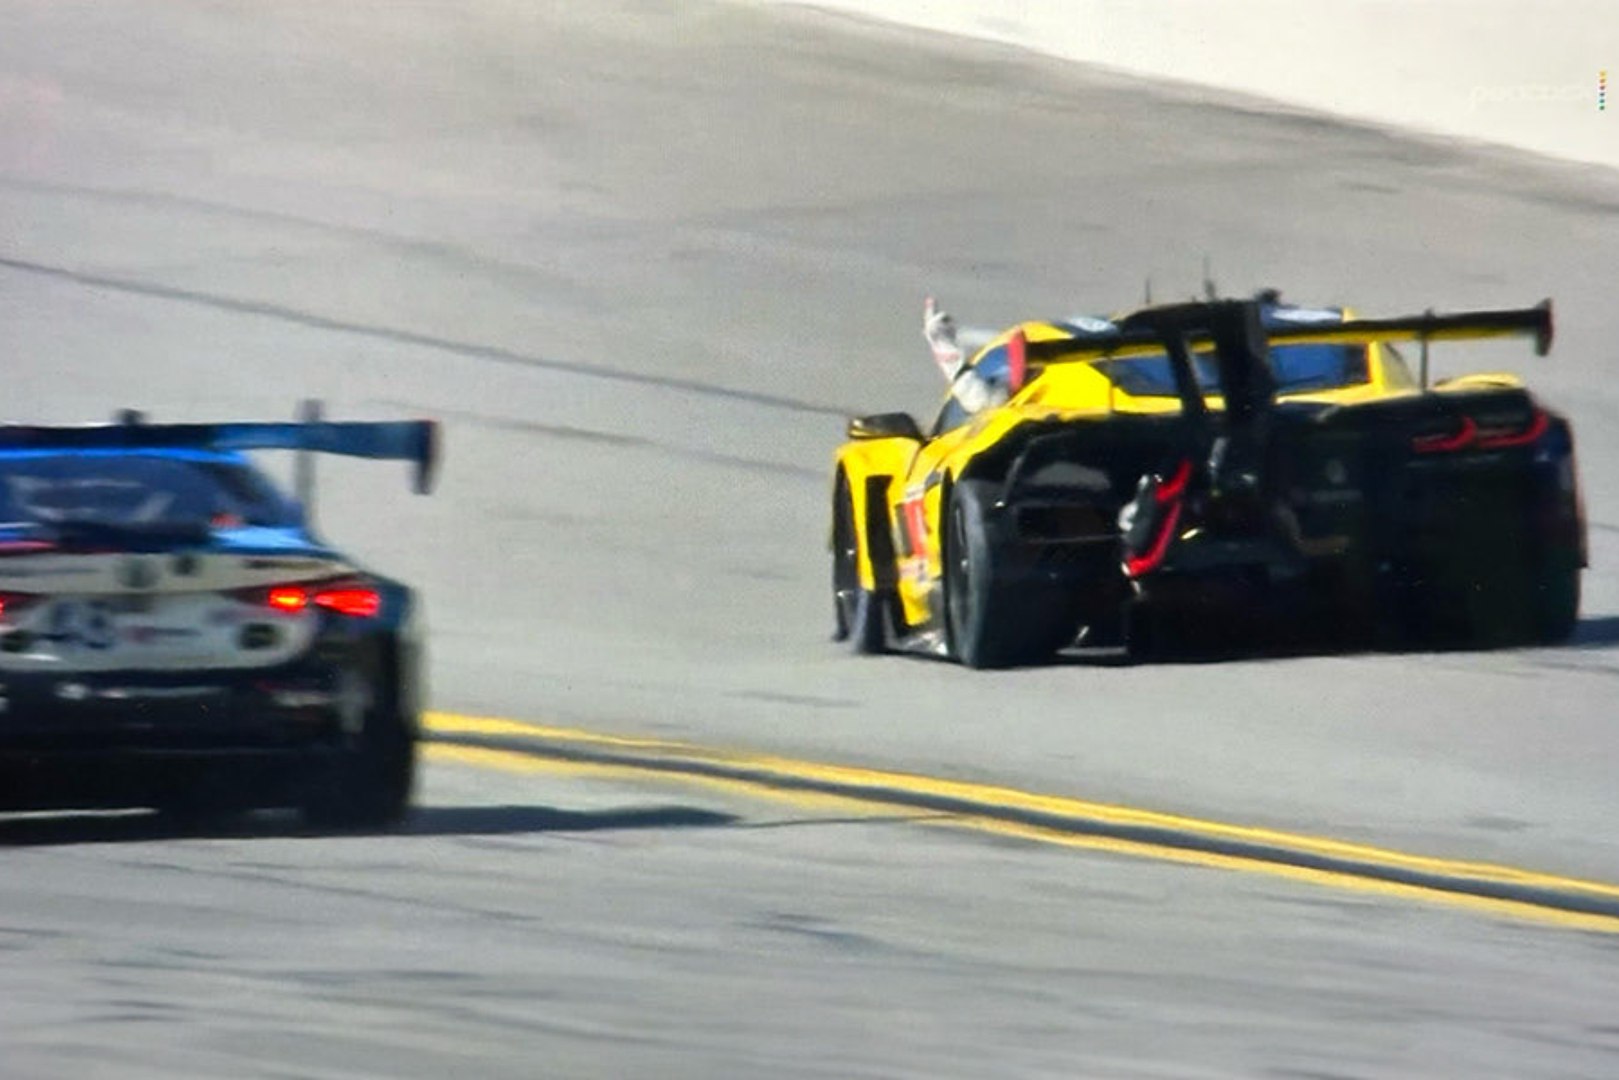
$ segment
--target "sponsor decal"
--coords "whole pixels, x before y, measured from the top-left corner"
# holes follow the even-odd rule
[[[1328,309],[1292,308],[1278,308],[1271,312],[1272,317],[1278,321],[1312,324],[1341,322],[1343,317],[1340,312]]]
[[[116,577],[119,583],[130,589],[150,589],[157,583],[159,572],[157,566],[153,560],[136,557],[131,557],[122,561],[117,568]]]
[[[923,497],[919,495],[908,500],[903,504],[906,524],[911,540],[910,548],[918,556],[924,558],[929,554],[929,547]]]
[[[81,682],[62,682],[56,686],[57,696],[62,700],[75,702],[87,700],[91,695],[90,687]]]

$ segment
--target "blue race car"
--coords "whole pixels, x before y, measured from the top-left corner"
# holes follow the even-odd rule
[[[150,807],[191,815],[293,805],[319,826],[368,827],[394,823],[407,811],[412,791],[421,701],[422,644],[419,605],[409,587],[361,568],[317,538],[307,518],[314,452],[412,461],[417,491],[428,492],[436,469],[437,427],[432,421],[154,424],[126,412],[118,423],[78,427],[0,426],[0,810]],[[245,455],[264,448],[299,451],[300,499],[285,496]]]

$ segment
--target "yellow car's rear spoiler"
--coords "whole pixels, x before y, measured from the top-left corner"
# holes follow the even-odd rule
[[[1520,335],[1533,336],[1537,355],[1547,355],[1553,339],[1553,310],[1549,298],[1532,307],[1439,314],[1430,311],[1419,315],[1374,319],[1357,318],[1340,321],[1266,328],[1264,338],[1273,346],[1301,344],[1361,344],[1410,341],[1427,342],[1473,340]],[[1080,334],[1059,340],[1023,343],[1027,361],[1045,364],[1150,355],[1165,351],[1161,328],[1131,328],[1128,319],[1108,330]],[[1195,325],[1195,304],[1189,304],[1184,340],[1194,350],[1214,344],[1210,332]]]
[[[1552,301],[1547,299],[1530,308],[1436,314],[1431,311],[1421,315],[1379,319],[1352,319],[1333,325],[1271,329],[1267,335],[1271,344],[1352,344],[1409,341],[1459,341],[1523,335],[1533,335],[1536,355],[1544,356],[1549,352],[1554,336]]]

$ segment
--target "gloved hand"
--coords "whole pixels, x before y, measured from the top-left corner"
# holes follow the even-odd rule
[[[932,296],[926,298],[924,309],[923,335],[944,378],[948,381],[953,381],[963,365],[965,358],[957,339],[957,325],[950,314],[937,308]]]

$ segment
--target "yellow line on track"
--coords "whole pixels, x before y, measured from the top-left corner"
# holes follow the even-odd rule
[[[441,743],[427,743],[424,748],[429,758],[438,761],[521,774],[541,774],[578,778],[643,782],[649,777],[649,770],[632,766],[577,762],[537,756],[535,752],[498,749]],[[662,781],[709,788],[752,798],[764,796],[800,807],[875,817],[893,815],[894,805],[813,792],[791,791],[733,779],[660,771],[650,774]]]
[[[1254,845],[1292,855],[1321,857],[1488,886],[1499,885],[1608,900],[1619,899],[1619,886],[1488,863],[1449,860],[1308,835],[1220,822],[1068,797],[1032,793],[1005,787],[870,768],[801,761],[781,756],[614,735],[508,719],[432,713],[425,718],[429,735],[510,740],[501,747],[430,743],[427,750],[435,759],[508,771],[626,779],[657,778],[783,801],[801,806],[856,808],[873,815],[892,812],[903,796],[939,798],[980,809],[931,814],[928,822],[1053,844],[1208,867],[1252,872],[1383,896],[1426,899],[1473,910],[1585,930],[1619,933],[1619,916],[1568,910],[1524,900],[1500,898],[1251,856],[1103,835],[990,816],[998,811],[1023,812],[1086,823],[1154,829],[1207,841]],[[745,775],[719,776],[681,769],[707,766],[741,770]],[[808,782],[837,787],[837,794],[783,786]],[[592,753],[592,761],[568,760],[569,751]]]

